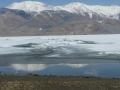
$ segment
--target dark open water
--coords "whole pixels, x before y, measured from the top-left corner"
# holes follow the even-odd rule
[[[105,77],[120,78],[120,60],[118,59],[108,59],[93,57],[88,58],[82,57],[72,57],[74,58],[68,57],[43,57],[36,55],[1,55],[0,58],[0,71],[1,73],[14,74],[20,75],[25,74],[31,73],[35,74],[44,75],[49,75],[68,76],[88,76]]]

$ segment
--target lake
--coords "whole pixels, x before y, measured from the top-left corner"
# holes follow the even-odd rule
[[[120,38],[119,40],[120,35],[118,34],[109,35],[83,35],[53,36],[38,36],[10,37],[0,37],[0,72],[3,73],[12,74],[16,74],[21,75],[31,73],[43,75],[54,75],[81,76],[88,76],[109,77],[120,77]]]

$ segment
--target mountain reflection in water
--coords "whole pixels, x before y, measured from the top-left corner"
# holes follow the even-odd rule
[[[109,77],[120,78],[120,64],[114,63],[102,63],[100,64],[13,64],[6,66],[1,66],[0,68],[0,72],[9,74],[13,74],[13,73],[15,74],[22,75],[31,73],[41,75],[51,75],[66,76],[89,76],[104,77]]]

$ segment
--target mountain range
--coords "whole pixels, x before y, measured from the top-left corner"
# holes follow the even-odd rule
[[[71,35],[90,34],[116,34],[120,33],[120,6],[107,6],[93,5],[89,5],[78,2],[68,3],[70,4],[58,6],[48,5],[40,2],[34,1],[22,1],[24,2],[20,2],[14,3],[4,8],[0,8],[0,36],[21,36],[40,35]]]

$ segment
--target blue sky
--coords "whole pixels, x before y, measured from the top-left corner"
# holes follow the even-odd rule
[[[94,4],[107,5],[120,5],[120,0],[31,0],[34,1],[40,1],[48,4],[57,5],[65,4],[71,2],[81,2],[89,4]],[[4,7],[14,2],[26,1],[28,0],[0,0],[0,7]]]

